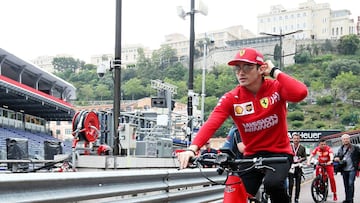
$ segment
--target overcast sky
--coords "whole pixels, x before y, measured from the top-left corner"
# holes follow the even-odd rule
[[[116,0],[1,0],[1,7],[0,16],[1,22],[0,47],[26,60],[30,60],[43,55],[69,54],[88,62],[91,55],[107,53],[114,53],[115,37],[115,12]],[[191,0],[122,0],[122,44],[142,44],[147,47],[155,49],[165,40],[164,36],[173,33],[181,33],[189,37],[190,27],[190,21],[189,16],[184,20],[178,17],[176,10],[177,6],[183,6],[185,11],[189,11]],[[223,0],[202,0],[208,7],[208,15],[204,16],[199,13],[195,15],[195,33],[201,33],[237,25],[241,25],[257,34],[257,15],[270,12],[270,5],[282,4],[287,9],[295,9],[301,3],[308,0]],[[352,12],[355,22],[360,14],[360,9],[355,0],[315,0],[316,3],[330,3],[331,10],[348,9]]]

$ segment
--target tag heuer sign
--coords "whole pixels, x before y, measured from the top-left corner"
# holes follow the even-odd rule
[[[295,133],[299,134],[302,142],[318,142],[321,137],[334,134],[341,132],[340,130],[289,130],[288,133],[289,138],[292,139],[292,135]]]

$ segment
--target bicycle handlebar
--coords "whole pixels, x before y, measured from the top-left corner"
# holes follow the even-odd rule
[[[311,165],[318,166],[316,165],[321,166],[327,166],[333,164],[332,162],[331,164],[325,163],[318,163],[314,164],[316,163],[311,163]]]
[[[236,159],[230,154],[227,152],[224,152],[217,154],[212,158],[203,158],[203,156],[202,155],[198,157],[194,157],[190,159],[190,163],[210,163],[226,168],[230,168],[237,167],[242,164],[251,163],[255,166],[259,167],[267,164],[276,163],[285,163],[288,161],[288,157],[258,157],[254,158]]]
[[[319,163],[316,165],[323,166],[328,166],[332,165],[332,163],[328,164],[329,163]]]

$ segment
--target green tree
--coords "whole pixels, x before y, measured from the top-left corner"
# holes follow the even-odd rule
[[[79,92],[78,93],[80,97],[84,99],[84,101],[87,101],[94,100],[95,96],[93,86],[90,84],[86,84],[81,87]]]
[[[186,69],[182,64],[178,62],[179,63],[175,63],[170,66],[165,70],[165,74],[166,78],[169,78],[175,80],[175,81],[180,80],[184,80],[185,78]]]
[[[277,43],[274,48],[274,50],[273,57],[275,61],[280,61],[281,57],[282,57],[281,48]]]
[[[312,44],[312,54],[315,56],[319,55],[320,49],[317,44]]]
[[[349,98],[352,102],[353,106],[356,106],[356,101],[360,101],[360,87],[356,87],[356,88],[351,89],[348,95],[348,100]]]
[[[203,56],[204,50],[204,43],[206,43],[206,41],[204,40],[198,40],[195,45],[196,49],[197,51],[198,49],[198,55],[194,56],[197,57]]]
[[[59,72],[68,71],[73,72],[71,73],[76,73],[78,69],[84,67],[85,63],[84,61],[80,61],[79,59],[75,59],[71,57],[55,57],[52,62],[52,66],[53,65],[55,70]]]
[[[302,50],[298,52],[297,52],[294,57],[295,63],[300,64],[304,64],[310,62],[311,56],[310,52],[307,50]]]
[[[149,83],[151,79],[157,79],[157,75],[153,76],[156,72],[155,66],[153,64],[151,58],[148,58],[146,57],[143,49],[138,49],[138,54],[139,54],[136,65],[136,76],[137,78],[141,78],[143,80],[144,84]],[[130,77],[129,79],[131,79]]]
[[[360,83],[359,76],[353,75],[352,72],[347,72],[345,73],[343,72],[335,78],[332,82],[331,85],[333,89],[338,89],[342,91],[347,95],[354,89],[359,87],[360,85]]]
[[[121,77],[121,81],[127,81],[135,77],[137,77],[137,71],[134,69],[122,69]]]
[[[141,84],[141,80],[136,78],[133,78],[126,82],[123,86],[124,93],[127,98],[131,98],[133,100],[141,98],[146,94],[146,87]]]
[[[316,92],[318,92],[324,89],[324,83],[321,81],[315,81],[315,80],[311,82],[310,85],[311,89]]]
[[[204,105],[205,107],[204,112],[205,110],[205,120],[206,120],[210,113],[216,105],[218,102],[219,98],[213,96],[209,96],[207,97],[206,97]]]
[[[303,121],[304,120],[304,116],[303,112],[299,111],[295,111],[293,112],[289,112],[288,115],[288,119],[291,121],[295,121],[295,120],[299,121]]]
[[[169,45],[162,45],[160,49],[156,50],[152,53],[152,59],[153,63],[158,69],[158,70],[162,71],[168,67],[178,62],[176,55],[176,50],[171,48]]]
[[[103,100],[103,98],[108,99],[110,99],[112,94],[111,93],[110,89],[104,84],[100,84],[96,86],[94,92],[95,96],[101,100]]]
[[[329,64],[325,71],[330,79],[334,78],[342,72],[352,72],[356,75],[359,75],[360,71],[360,65],[357,61],[353,60],[345,59],[337,59],[339,60],[334,60],[331,62]]]
[[[346,35],[341,37],[338,46],[337,46],[339,53],[346,55],[352,55],[356,53],[356,52],[359,48],[360,40],[358,36],[354,34],[350,34],[352,35]]]
[[[322,52],[325,53],[332,53],[334,49],[333,45],[332,44],[331,40],[327,39],[326,38],[325,42],[321,47]]]

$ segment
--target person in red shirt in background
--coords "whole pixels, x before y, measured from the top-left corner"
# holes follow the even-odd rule
[[[334,176],[334,169],[333,164],[334,154],[332,149],[328,146],[326,144],[325,140],[320,139],[319,144],[311,153],[306,165],[310,165],[310,163],[313,157],[318,156],[318,163],[324,164],[328,164],[325,167],[326,170],[330,181],[331,190],[333,193],[333,200],[337,202],[336,185],[336,184]],[[319,166],[316,166],[316,175],[320,174],[319,173]]]
[[[285,183],[292,160],[293,155],[288,134],[286,117],[287,111],[287,102],[300,102],[306,97],[308,92],[306,85],[283,72],[274,66],[271,61],[264,61],[263,55],[255,49],[251,48],[243,48],[236,54],[234,59],[228,62],[228,66],[233,66],[236,77],[239,83],[234,89],[224,94],[204,124],[200,129],[193,141],[187,150],[178,154],[181,169],[188,167],[189,159],[195,156],[200,149],[210,138],[229,116],[233,121],[240,133],[241,139],[245,147],[243,156],[244,158],[267,157],[288,157],[288,162],[284,163],[268,164],[275,169],[275,171],[269,170],[262,171],[256,170],[252,170],[247,173],[240,174],[248,193],[255,196],[261,184],[263,183],[266,191],[270,196],[271,200],[276,203],[285,203],[289,201],[289,196],[286,189]]]

